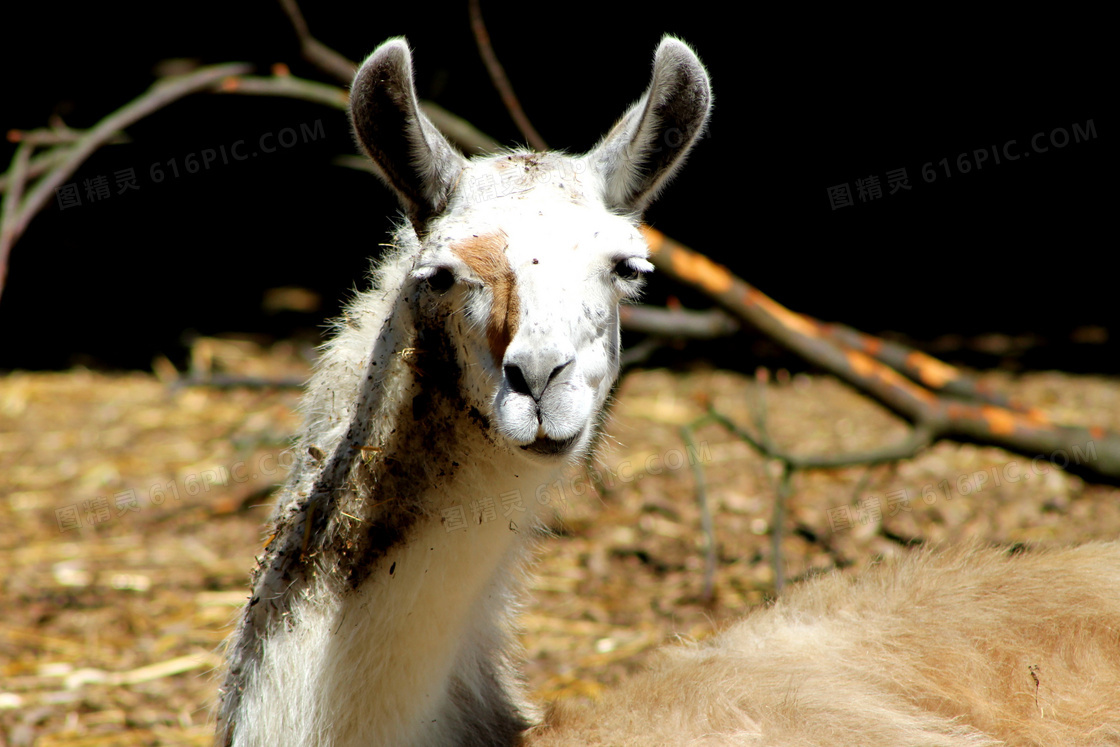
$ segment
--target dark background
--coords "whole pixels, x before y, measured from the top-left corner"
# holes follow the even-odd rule
[[[695,46],[711,73],[717,103],[708,135],[647,217],[656,228],[711,256],[792,309],[878,333],[895,332],[954,361],[1118,373],[1115,232],[1106,216],[1113,207],[1114,71],[1095,35],[1106,28],[1103,18],[1022,18],[857,16],[849,10],[826,19],[807,11],[718,10],[698,4],[615,12],[606,3],[484,4],[491,37],[530,118],[552,147],[586,151],[645,88],[653,49],[663,33],[677,34]],[[131,144],[103,148],[69,182],[136,168],[139,190],[60,211],[56,202],[38,216],[12,252],[0,309],[0,368],[147,368],[160,353],[182,366],[190,339],[197,334],[254,333],[276,338],[314,331],[364,275],[394,219],[396,203],[373,177],[330,164],[332,157],[355,152],[344,114],[312,103],[257,97],[194,95],[130,127]],[[44,6],[14,20],[4,46],[5,92],[0,128],[36,129],[57,113],[72,127],[87,127],[146,90],[161,59],[181,57],[208,63],[249,60],[265,73],[273,62],[287,62],[295,75],[335,82],[300,58],[294,33],[277,3],[201,3],[163,7]],[[419,92],[508,144],[520,139],[480,63],[464,3],[440,10],[428,4],[321,4],[303,8],[314,36],[356,61],[389,36],[406,34],[413,45]],[[320,121],[325,138],[193,174],[182,173],[186,155]],[[324,300],[314,313],[268,312],[261,303],[266,289],[285,286],[309,287]],[[881,199],[832,210],[827,189],[876,174],[885,188]],[[651,287],[650,302],[676,296],[693,308],[707,305],[698,295],[662,280]],[[758,347],[691,345],[680,357],[711,356],[726,364],[726,350]],[[885,172],[905,167],[911,189],[890,195]],[[995,164],[990,150],[1013,140],[1021,159]],[[150,166],[177,162],[182,175],[152,183]],[[1058,127],[1071,137],[1063,149],[1049,141]],[[1048,153],[1031,153],[1030,140],[1039,131]],[[1074,126],[1091,133],[1089,141],[1074,143]],[[976,149],[988,149],[988,161],[976,169]],[[0,155],[6,165],[15,147],[3,142]],[[938,175],[932,184],[922,178],[927,162]],[[961,153],[972,163],[968,174],[956,165]]]

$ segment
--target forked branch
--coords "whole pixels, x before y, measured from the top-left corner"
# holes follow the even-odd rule
[[[914,424],[916,435],[901,448],[904,453],[911,444],[930,443],[943,438],[994,445],[1031,457],[1093,446],[1096,459],[1068,467],[1091,480],[1120,483],[1120,435],[1101,427],[1067,427],[1052,423],[1042,411],[999,397],[956,368],[931,357],[846,328],[827,325],[811,317],[791,311],[710,259],[650,228],[643,229],[657,269],[704,292],[719,305],[811,363],[829,371]],[[854,460],[845,456],[820,458],[801,467],[849,466]],[[877,454],[857,455],[853,463],[868,463],[898,459]],[[911,380],[887,364],[897,359]]]
[[[26,229],[30,221],[50,200],[53,194],[79,167],[98,148],[116,138],[130,125],[169,104],[192,93],[210,88],[226,78],[248,72],[251,66],[243,63],[231,63],[201,68],[189,74],[160,79],[143,95],[103,119],[90,130],[83,132],[74,139],[54,144],[64,155],[58,155],[24,197],[22,193],[28,182],[31,150],[37,138],[33,136],[18,148],[7,175],[4,204],[0,226],[0,293],[2,291],[10,249]],[[22,139],[21,132],[9,137]]]

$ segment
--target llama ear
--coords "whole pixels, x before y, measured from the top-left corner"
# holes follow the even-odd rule
[[[711,108],[712,99],[708,75],[695,53],[682,41],[666,36],[661,42],[655,54],[651,84],[645,93],[587,156],[605,179],[607,203],[612,208],[639,213],[645,209],[680,166],[703,130]]]
[[[383,43],[366,59],[356,74],[350,93],[350,114],[352,125],[361,148],[371,158],[379,176],[396,191],[403,207],[419,233],[427,220],[442,210],[466,161],[420,111],[414,87],[411,55],[405,38],[394,38]]]

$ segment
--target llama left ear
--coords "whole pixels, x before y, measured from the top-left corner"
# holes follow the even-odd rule
[[[680,166],[702,132],[709,115],[712,99],[708,74],[694,52],[682,41],[666,36],[661,42],[655,54],[651,84],[645,94],[619,121],[608,134],[587,156],[605,179],[607,204],[612,208],[641,214]]]
[[[450,144],[420,110],[414,86],[411,55],[406,39],[394,38],[383,43],[364,62],[355,77],[350,94],[350,116],[359,144],[373,162],[380,177],[396,191],[402,205],[420,235],[427,220],[442,211],[465,162],[465,158]]]

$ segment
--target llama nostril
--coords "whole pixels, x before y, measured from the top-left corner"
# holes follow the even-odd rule
[[[558,375],[572,363],[575,359],[569,359],[569,360],[555,367],[551,372],[548,379],[548,384],[551,384],[553,380],[555,380]]]
[[[517,393],[529,396],[533,396],[528,383],[519,367],[515,365],[505,365],[504,370],[505,376],[511,389]]]
[[[503,370],[509,388],[514,392],[531,397],[534,401],[539,402],[545,391],[574,361],[574,356],[559,365],[549,367],[549,357],[555,360],[560,356],[535,355],[531,356],[513,356],[510,363],[504,365]]]

